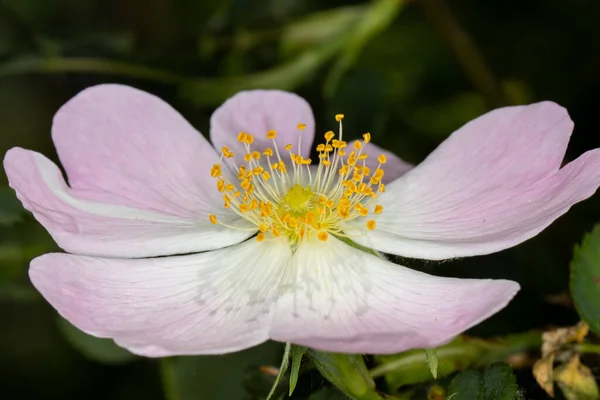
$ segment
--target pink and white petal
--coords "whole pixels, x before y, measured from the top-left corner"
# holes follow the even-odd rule
[[[41,256],[32,261],[29,274],[34,285],[60,314],[81,330],[95,336],[115,339],[116,343],[138,354],[151,357],[182,355],[228,353],[254,346],[267,340],[273,316],[273,303],[284,268],[291,258],[291,249],[284,240],[259,242],[251,240],[232,247],[200,254],[149,259],[113,259],[53,253]]]
[[[303,243],[295,254],[277,305],[270,337],[275,340],[295,343],[326,351],[350,353],[395,353],[414,348],[430,348],[446,343],[459,334],[494,314],[506,306],[519,289],[518,283],[502,280],[477,280],[436,277],[393,264],[374,255],[355,249],[330,236],[326,243],[318,241]]]
[[[527,106],[509,107],[492,111],[469,123],[454,133],[421,164],[397,180],[386,186],[386,191],[377,202],[383,206],[383,212],[375,217],[377,228],[373,231],[364,230],[365,219],[356,220],[351,223],[352,239],[361,244],[381,251],[409,257],[428,259],[442,259],[487,254],[508,248],[535,236],[576,203],[594,194],[600,184],[600,149],[589,151],[567,165],[560,168],[573,125],[565,109],[551,102],[544,102]]]
[[[273,141],[265,136],[268,130],[275,130],[277,134],[276,141],[278,149],[282,159],[289,164],[290,160],[289,152],[283,148],[288,144],[294,145],[292,151],[306,158],[310,155],[311,147],[314,137],[315,122],[311,107],[303,98],[293,93],[276,90],[253,90],[238,93],[229,99],[212,114],[210,125],[210,138],[216,149],[228,146],[236,155],[239,160],[247,152],[243,144],[237,141],[238,133],[244,132],[254,135],[254,143],[251,148],[261,152],[267,147],[274,149]],[[297,128],[300,123],[305,124],[306,128],[301,131]],[[301,139],[300,150],[298,150],[299,139]]]
[[[174,109],[158,97],[131,87],[113,84],[93,86],[82,91],[66,103],[55,115],[52,130],[53,138],[60,160],[66,171],[70,186],[89,200],[121,205],[192,219],[206,220],[210,211],[223,202],[210,173],[211,166],[219,162],[219,155],[203,136],[196,130]]]
[[[371,142],[366,143],[362,143],[362,154],[368,154],[368,157],[365,161],[365,165],[373,171],[380,165],[377,158],[382,154],[386,157],[387,161],[381,168],[384,170],[385,174],[382,180],[383,184],[387,184],[398,178],[414,168],[413,165],[404,161],[395,154],[378,146]],[[349,144],[348,148],[353,148],[355,140]]]
[[[58,167],[51,161],[41,154],[19,148],[13,148],[7,152],[3,164],[10,184],[23,204],[49,232],[60,247],[71,253],[115,257],[144,257],[203,251],[227,246],[240,242],[253,234],[250,225],[221,207],[214,211],[219,220],[242,227],[248,230],[235,230],[212,224],[207,220],[198,221],[144,209],[89,200],[83,189],[72,189],[67,186]]]

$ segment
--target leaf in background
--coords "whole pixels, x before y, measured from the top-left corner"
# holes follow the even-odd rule
[[[22,220],[22,216],[25,211],[20,202],[17,198],[14,191],[8,187],[0,187],[0,225],[10,225],[14,223]]]
[[[361,19],[353,28],[340,55],[336,60],[328,75],[324,84],[324,93],[327,98],[333,96],[343,75],[352,67],[363,49],[371,39],[384,30],[389,26],[398,14],[405,4],[404,0],[375,0],[363,14]]]
[[[298,346],[294,345],[292,351],[292,356],[291,354],[292,362],[290,374],[289,391],[290,398],[297,384],[302,359],[307,350],[307,348],[303,346]]]
[[[192,78],[184,80],[178,87],[180,96],[197,106],[217,106],[236,93],[243,90],[260,89],[268,89],[293,90],[308,80],[319,68],[336,55],[343,44],[343,40],[332,40],[301,54],[293,60],[264,71],[234,77],[216,78]]]
[[[346,6],[324,11],[312,13],[287,25],[282,32],[280,40],[280,51],[284,58],[289,58],[339,36],[347,34],[360,21],[366,10],[366,6]]]
[[[281,345],[274,342],[269,342],[259,346],[239,352],[217,356],[198,356],[176,357],[161,360],[164,387],[167,400],[233,399],[242,399],[245,395],[245,390],[242,383],[250,368],[255,368],[261,365],[271,365],[278,364],[281,360]]]
[[[600,225],[596,225],[594,229],[589,233],[585,235],[581,244],[575,247],[574,254],[571,264],[571,269],[570,288],[574,304],[581,318],[587,323],[594,333],[600,336]]]
[[[344,113],[344,136],[348,138],[360,137],[367,132],[371,133],[375,144],[381,143],[384,139],[382,135],[389,113],[388,83],[383,75],[367,69],[358,68],[351,71],[343,77],[342,82],[335,94],[328,102],[327,110],[330,117],[331,128],[336,130],[333,115],[340,113]]]
[[[135,360],[137,356],[122,348],[115,344],[113,340],[94,337],[83,332],[59,316],[58,323],[59,329],[67,341],[75,348],[80,351],[83,355],[91,360],[106,364],[124,364]]]
[[[491,365],[482,373],[472,370],[461,373],[454,378],[451,382],[448,389],[448,399],[457,400],[513,400],[517,397],[518,389],[515,377],[510,366],[505,363],[500,362]]]

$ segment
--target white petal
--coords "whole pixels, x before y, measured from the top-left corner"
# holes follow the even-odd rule
[[[393,264],[375,256],[353,248],[330,236],[327,242],[312,241],[303,243],[294,255],[277,305],[270,337],[275,340],[295,343],[326,351],[354,353],[394,353],[413,348],[432,347],[442,344],[497,312],[506,305],[519,289],[518,283],[501,280],[479,280],[436,277]]]
[[[228,248],[194,255],[148,259],[114,259],[62,254],[48,254],[35,259],[31,265],[30,276],[34,285],[61,315],[83,331],[96,336],[112,338],[120,345],[135,353],[153,357],[183,354],[215,354],[232,352],[256,345],[267,340],[273,317],[273,303],[285,266],[291,258],[290,246],[283,240],[258,242],[250,240]]]

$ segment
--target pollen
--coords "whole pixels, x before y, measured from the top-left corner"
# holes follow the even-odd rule
[[[221,150],[221,159],[230,159],[233,167],[233,176],[238,178],[230,181],[221,163],[212,165],[210,173],[215,180],[217,189],[223,196],[223,207],[235,212],[238,216],[252,224],[254,228],[230,226],[218,220],[215,214],[209,215],[210,223],[256,232],[256,241],[262,242],[281,237],[288,239],[293,251],[305,241],[316,240],[326,242],[330,236],[352,238],[356,230],[345,231],[346,222],[357,219],[364,219],[363,226],[370,230],[377,228],[373,216],[382,213],[384,207],[374,202],[385,187],[381,182],[384,175],[383,165],[386,161],[385,155],[377,156],[379,165],[372,170],[364,164],[368,156],[365,144],[371,141],[371,133],[362,134],[362,140],[355,141],[349,146],[343,137],[342,130],[343,113],[334,117],[340,124],[339,137],[331,130],[324,134],[325,142],[315,146],[318,154],[315,162],[304,154],[300,154],[302,133],[297,132],[297,145],[277,143],[277,131],[270,129],[263,133],[258,132],[248,133],[243,131],[238,134],[237,140],[243,147],[241,154],[236,156],[226,145]],[[273,141],[272,146],[259,148],[254,142],[254,133]],[[299,132],[307,128],[305,123],[296,123]]]

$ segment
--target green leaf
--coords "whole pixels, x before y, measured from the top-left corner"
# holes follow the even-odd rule
[[[331,353],[309,349],[307,353],[314,365],[321,374],[325,378],[348,396],[356,400],[382,400],[381,396],[375,391],[375,385],[364,363],[362,355]]]
[[[363,49],[371,39],[384,30],[391,24],[404,5],[404,0],[377,0],[372,2],[370,6],[363,14],[361,19],[353,28],[347,40],[341,55],[337,59],[326,79],[324,86],[324,92],[327,97],[333,96],[343,75],[352,67]]]
[[[483,374],[477,371],[471,370],[458,374],[451,382],[448,388],[448,399],[457,400],[513,400],[517,397],[518,387],[511,367],[507,364],[501,362],[493,364],[485,370]]]
[[[216,356],[201,356],[175,357],[161,360],[163,383],[167,400],[229,399],[241,399],[246,397],[246,391],[244,385],[244,379],[251,371],[255,371],[260,365],[273,365],[281,362],[281,344],[269,342],[259,346],[239,352]]]
[[[438,369],[438,359],[435,347],[431,349],[425,349],[426,356],[427,360],[427,364],[432,375],[434,379],[437,379]]]
[[[91,360],[106,364],[124,364],[135,360],[137,356],[122,348],[115,344],[113,340],[109,339],[96,338],[83,332],[62,318],[58,318],[58,325],[59,329],[68,342],[85,356]]]
[[[24,209],[19,201],[16,197],[15,192],[11,188],[7,187],[0,187],[0,225],[10,225],[16,222],[21,221],[25,210]]]
[[[574,304],[580,316],[590,327],[593,332],[600,335],[600,225],[596,225],[591,232],[585,235],[581,244],[575,247],[574,255],[571,264],[571,269],[570,288]]]
[[[287,371],[289,365],[289,361],[292,344],[290,343],[286,343],[282,360],[280,368],[274,383],[266,399],[266,400],[270,400],[274,394],[282,378]]]
[[[292,363],[290,375],[289,388],[289,396],[291,396],[297,384],[302,359],[307,350],[307,348],[303,346],[293,346],[292,353],[291,358],[292,356]]]
[[[501,362],[495,363],[486,369],[483,375],[483,400],[514,400],[517,395],[518,388],[515,375],[513,373],[512,369],[508,364]]]
[[[459,374],[451,381],[448,390],[448,399],[457,400],[480,400],[482,399],[481,395],[483,383],[481,373],[473,370],[469,370]]]
[[[319,12],[315,12],[293,22],[285,27],[280,38],[280,49],[285,58],[294,55],[337,37],[348,33],[361,19],[366,10],[366,6],[347,6]]]

